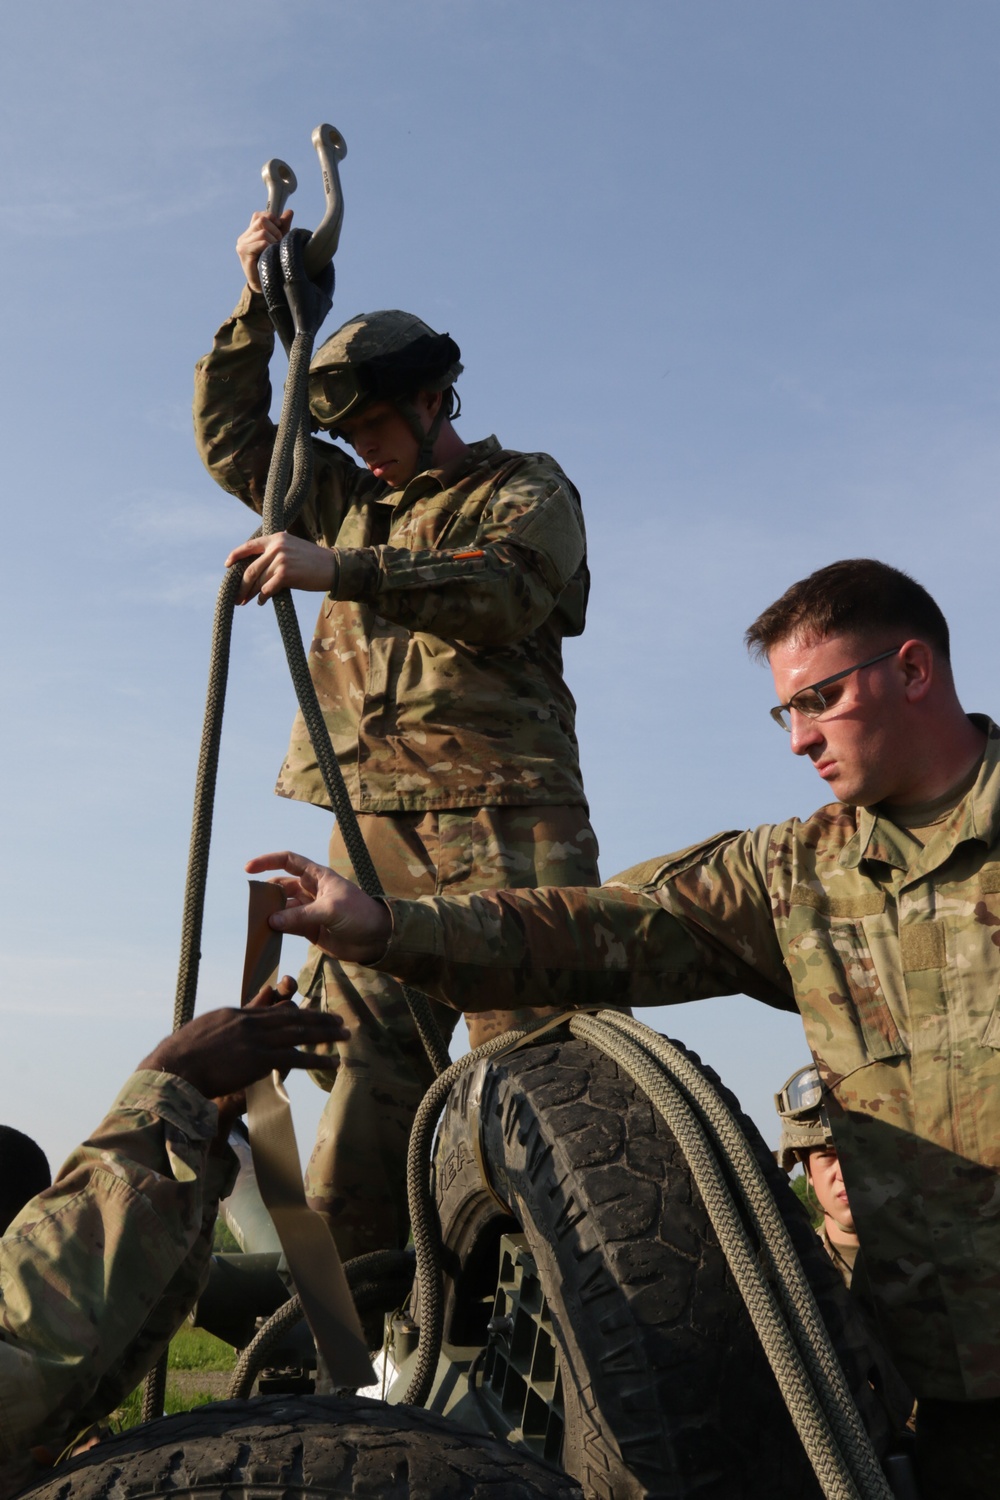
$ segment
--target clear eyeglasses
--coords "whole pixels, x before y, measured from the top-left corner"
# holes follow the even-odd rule
[[[770,709],[770,716],[786,733],[791,731],[790,711],[793,710],[807,718],[816,719],[830,707],[823,693],[823,689],[861,670],[889,658],[897,653],[902,647],[894,647],[863,662],[845,669],[800,690],[786,703]]]

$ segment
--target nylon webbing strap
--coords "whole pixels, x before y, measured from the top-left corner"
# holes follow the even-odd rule
[[[324,1219],[307,1206],[289,1098],[276,1071],[247,1089],[247,1120],[254,1165],[261,1196],[273,1220],[289,1270],[319,1352],[335,1384],[357,1388],[374,1383],[375,1378],[358,1317],[335,1243]],[[268,917],[286,903],[280,886],[251,880],[247,943],[241,1003],[246,1004],[262,985],[276,981],[282,938],[268,925]]]

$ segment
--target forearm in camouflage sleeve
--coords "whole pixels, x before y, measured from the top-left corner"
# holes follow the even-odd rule
[[[196,447],[214,481],[259,514],[263,512],[265,490],[276,430],[269,416],[272,394],[268,365],[274,351],[274,331],[262,296],[246,288],[234,311],[217,332],[211,351],[196,363],[193,413]],[[354,493],[375,483],[340,447],[314,440],[314,478],[309,495],[292,530],[307,539],[334,543],[345,505]]]
[[[579,568],[585,554],[585,538],[578,504],[561,481],[529,473],[506,483],[491,503],[477,537],[461,548],[410,549],[390,546],[342,551],[337,597],[368,604],[393,623],[472,645],[513,645],[537,628],[553,610],[561,592]]]
[[[95,1414],[95,1394],[104,1381],[120,1395],[124,1382],[143,1373],[129,1353],[169,1288],[187,1296],[191,1276],[200,1281],[203,1250],[198,1250],[215,1205],[208,1197],[225,1186],[232,1172],[228,1165],[207,1176],[206,1157],[217,1126],[216,1108],[172,1074],[135,1073],[96,1133],[69,1158],[50,1189],[27,1205],[0,1241],[0,1459],[37,1444],[55,1451]],[[152,1364],[164,1340],[145,1343]]]
[[[721,833],[681,851],[644,862],[612,878],[607,885],[640,893],[662,905],[688,932],[699,948],[700,960],[710,977],[729,975],[734,989],[781,1009],[796,1010],[793,989],[775,927],[772,897],[765,872],[769,862],[772,828],[766,826],[746,832],[732,831]]]
[[[227,1148],[224,1155],[210,1153],[205,1168],[201,1227],[190,1250],[165,1288],[138,1336],[127,1347],[121,1360],[103,1376],[90,1401],[83,1406],[75,1418],[81,1429],[100,1420],[120,1405],[125,1396],[137,1386],[153,1368],[198,1299],[208,1279],[219,1200],[230,1192],[237,1163]]]
[[[558,1005],[585,1007],[612,1003],[644,1006],[674,1003],[745,990],[777,1004],[739,957],[685,926],[649,894],[621,887],[516,889],[451,898],[427,897],[412,901],[389,900],[394,929],[388,948],[376,967],[463,1011]]]
[[[258,512],[262,512],[266,480],[276,430],[270,419],[271,391],[269,363],[274,347],[274,332],[263,297],[246,288],[235,309],[215,335],[211,351],[196,363],[193,413],[196,447],[214,481]]]

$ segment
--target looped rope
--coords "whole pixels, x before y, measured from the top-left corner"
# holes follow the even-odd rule
[[[267,246],[259,258],[258,267],[262,290],[271,320],[287,353],[297,333],[307,333],[313,341],[332,304],[335,281],[334,265],[331,261],[312,277],[305,270],[305,254],[312,237],[309,231],[298,229],[289,231],[278,243]]]

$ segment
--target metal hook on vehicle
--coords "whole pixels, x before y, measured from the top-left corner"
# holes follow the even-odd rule
[[[278,218],[284,210],[288,197],[297,190],[297,180],[294,171],[287,163],[278,158],[272,158],[261,168],[261,176],[267,189],[268,196],[265,213]]]
[[[329,262],[337,250],[343,218],[343,198],[337,165],[347,154],[346,142],[340,132],[328,123],[316,127],[311,138],[321,164],[327,206],[324,216],[305,249],[303,259],[307,271],[312,277]]]

